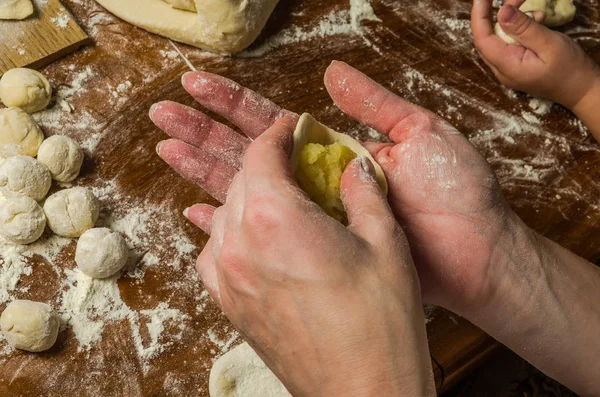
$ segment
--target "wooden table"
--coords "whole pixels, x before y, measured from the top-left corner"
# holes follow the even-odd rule
[[[104,321],[102,337],[83,350],[71,325],[61,333],[57,345],[48,352],[36,355],[7,351],[5,342],[0,341],[0,396],[205,396],[211,362],[237,340],[233,329],[203,291],[193,269],[194,258],[208,238],[183,219],[181,211],[195,202],[215,202],[206,194],[171,171],[155,154],[154,148],[165,136],[146,117],[150,105],[159,100],[168,99],[196,106],[179,84],[180,75],[189,70],[187,61],[199,69],[223,74],[257,91],[296,113],[308,111],[333,128],[367,139],[373,134],[335,109],[322,84],[323,71],[332,59],[346,61],[402,96],[443,116],[468,137],[491,163],[512,206],[530,226],[592,261],[600,258],[599,198],[600,148],[571,113],[555,105],[548,114],[535,114],[527,97],[502,88],[474,51],[469,26],[470,0],[374,0],[373,5],[381,22],[366,22],[362,31],[336,35],[316,31],[316,26],[332,26],[323,18],[337,11],[336,25],[346,18],[347,0],[283,0],[259,40],[244,57],[222,58],[154,36],[114,18],[91,0],[64,1],[95,43],[45,69],[60,99],[52,109],[37,117],[47,135],[66,134],[82,143],[88,154],[79,184],[93,188],[103,202],[102,222],[124,233],[140,259],[137,266],[118,280],[118,291],[105,284],[99,290],[117,292],[108,306],[125,312],[119,319],[108,319],[105,305],[84,313],[84,321]],[[427,326],[438,387],[444,391],[493,350],[497,343],[465,320],[437,308]],[[60,309],[69,290],[83,282],[67,284],[76,244],[70,242],[57,256],[31,258],[32,275],[22,274],[17,289],[10,292],[11,297],[46,301]],[[598,14],[594,1],[588,0],[580,5],[576,21],[565,29],[590,51],[598,56]],[[82,300],[85,310],[91,310],[89,300]]]

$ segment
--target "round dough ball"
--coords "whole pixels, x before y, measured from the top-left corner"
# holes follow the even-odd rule
[[[46,196],[51,186],[52,178],[48,168],[31,157],[18,155],[9,158],[0,165],[0,191],[6,198],[23,196],[27,196],[37,201],[42,201]]]
[[[53,179],[59,182],[72,182],[79,174],[84,158],[83,152],[77,143],[68,136],[56,136],[52,136],[45,140],[40,147],[38,153],[38,161],[45,165],[49,169]]]
[[[8,157],[21,154],[32,157],[36,156],[39,148],[44,139],[44,135],[31,116],[20,109],[15,107],[0,109],[0,156],[4,157]]]
[[[0,327],[9,344],[18,349],[25,350],[31,352],[41,352],[49,349],[55,344],[59,330],[60,322],[59,318],[49,305],[43,303],[26,300],[15,300],[8,304],[0,317]]]
[[[18,107],[30,114],[44,109],[50,102],[52,91],[49,83],[45,76],[35,70],[24,68],[17,68],[7,71],[0,80],[0,100],[8,107]]]
[[[209,382],[209,392],[211,397],[247,397],[251,396],[280,397],[291,397],[291,395],[280,381],[247,343],[242,343],[219,358],[214,364],[211,370]]]
[[[46,215],[49,226],[54,233],[60,236],[67,237],[79,237],[87,230],[91,229],[95,224],[99,216],[100,204],[97,198],[88,189],[81,187],[77,187],[69,189],[65,189],[54,194],[47,199],[44,205],[44,211]]]
[[[37,240],[43,234],[46,223],[46,218],[42,209],[34,199],[25,196],[6,199],[0,206],[0,236],[16,244],[29,244]]]
[[[108,277],[113,275],[122,269],[127,262],[129,251],[128,247],[123,237],[119,233],[114,232],[107,228],[93,228],[82,234],[78,242],[76,250],[75,259],[77,265],[82,272],[91,277],[99,279]]]

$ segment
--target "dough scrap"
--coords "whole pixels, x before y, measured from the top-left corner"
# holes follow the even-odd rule
[[[31,157],[19,155],[15,156],[9,158],[0,165],[0,192],[7,198],[22,196],[28,196],[36,201],[40,201],[44,199],[51,187],[52,179],[50,172],[47,167]]]
[[[124,238],[118,233],[106,228],[92,228],[83,233],[79,239],[76,250],[75,260],[79,269],[87,275],[93,278],[100,279],[108,277],[113,275],[122,269],[126,264],[128,258],[129,250]]]
[[[40,73],[34,70],[25,68],[15,68],[6,72],[0,80],[0,100],[8,107],[18,107],[30,114],[44,109],[49,103],[51,99],[52,91],[49,83],[46,77]]]
[[[44,135],[36,123],[31,116],[19,108],[11,107],[10,108],[0,109],[0,157],[8,157],[16,155],[24,155],[34,157],[38,154],[38,150],[44,139]]]
[[[279,0],[195,0],[196,13],[175,8],[163,0],[97,0],[98,3],[117,16],[132,24],[152,32],[180,42],[218,53],[228,55],[236,53],[246,48],[257,38]]]
[[[38,151],[38,161],[43,164],[49,169],[53,179],[59,182],[66,183],[73,181],[79,175],[84,158],[84,153],[77,143],[72,139],[66,136],[55,135],[50,137],[43,142]]]
[[[10,345],[18,349],[25,350],[31,352],[41,352],[49,349],[55,344],[59,330],[60,322],[58,315],[52,309],[49,305],[43,303],[26,300],[16,300],[9,303],[0,317],[0,328]]]
[[[20,20],[24,19],[33,14],[34,9],[31,0],[0,0],[0,20]]]
[[[99,201],[88,189],[81,187],[70,188],[58,192],[49,197],[46,201],[43,208],[47,218],[48,224],[52,231],[59,236],[68,237],[79,237],[86,231],[94,227],[99,215],[100,205]]]
[[[383,193],[387,196],[388,190],[388,184],[384,173],[381,167],[367,150],[356,140],[348,135],[339,133],[316,121],[310,114],[306,113],[300,117],[293,136],[293,146],[290,158],[290,162],[292,173],[295,176],[300,163],[302,149],[309,143],[315,143],[323,145],[330,145],[337,142],[353,151],[359,157],[366,157],[372,162],[375,168],[376,176],[377,181]]]
[[[291,397],[291,395],[280,381],[247,343],[242,343],[219,358],[214,364],[211,370],[209,382],[209,393],[211,397]]]
[[[0,235],[9,241],[18,244],[30,244],[37,240],[43,234],[46,223],[46,217],[42,209],[35,200],[29,197],[24,196],[6,199],[0,203]]]
[[[196,6],[193,0],[162,0],[169,4],[174,8],[194,12],[196,12]]]
[[[574,19],[576,12],[576,8],[572,0],[526,0],[518,10],[528,14],[531,18],[533,11],[545,11],[545,16],[542,24],[549,27],[557,27],[569,23]],[[504,32],[499,23],[496,23],[494,27],[495,34],[497,35],[508,44],[518,44],[518,42],[510,36]]]

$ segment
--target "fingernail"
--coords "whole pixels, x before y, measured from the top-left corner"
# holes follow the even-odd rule
[[[188,217],[189,211],[191,207],[189,207],[187,208],[183,211],[184,218],[185,216],[188,220],[190,218]]]
[[[159,103],[155,103],[150,107],[149,112],[149,114],[152,119],[153,114],[160,108]]]
[[[368,177],[372,181],[375,177],[374,167],[371,161],[371,160],[364,156],[359,158],[361,172],[360,177],[361,175],[361,180],[365,180],[362,178]]]
[[[508,23],[510,23],[517,19],[519,12],[515,7],[510,5],[505,5],[502,12],[500,15],[501,22]]]
[[[156,151],[159,156],[160,156],[160,150],[162,146],[164,143],[164,141],[160,141],[157,145],[156,147]]]
[[[185,73],[184,73],[181,78],[182,83],[184,83],[187,76],[193,73],[194,72],[189,71]]]

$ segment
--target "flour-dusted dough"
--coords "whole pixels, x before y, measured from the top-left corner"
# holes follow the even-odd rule
[[[38,150],[44,139],[44,135],[31,116],[19,108],[13,107],[10,108],[0,109],[0,157],[8,157],[21,154],[32,157],[37,156]]]
[[[68,237],[79,237],[86,231],[94,227],[99,215],[100,205],[98,200],[91,191],[82,187],[69,188],[58,192],[49,197],[46,201],[43,208],[47,218],[48,224],[52,231],[59,236]]]
[[[37,240],[43,234],[46,223],[46,218],[44,212],[37,202],[29,197],[23,196],[21,197],[15,197],[4,200],[0,202],[0,235],[9,241],[18,244],[29,244]]]
[[[169,4],[174,8],[195,12],[197,11],[195,5],[194,0],[162,0]]]
[[[100,279],[112,276],[123,268],[127,262],[129,251],[127,244],[120,234],[107,228],[93,228],[82,234],[77,244],[75,260],[79,269],[87,275],[93,278]]]
[[[15,156],[9,158],[0,165],[0,191],[6,198],[22,196],[27,196],[37,201],[43,200],[47,195],[52,183],[52,178],[48,168],[31,157],[19,155]]]
[[[111,12],[128,22],[154,33],[162,35],[171,39],[221,54],[231,54],[239,52],[248,46],[257,38],[279,0],[195,0],[196,13],[171,7],[168,3],[162,0],[96,0],[103,6]]]
[[[545,17],[542,24],[549,27],[557,27],[571,22],[575,16],[576,12],[576,8],[572,0],[526,0],[519,9],[523,12],[531,16],[534,11],[545,11]],[[510,44],[518,44],[518,42],[504,32],[499,23],[494,26],[495,33],[507,43]]]
[[[26,300],[16,300],[9,303],[0,317],[0,327],[9,344],[18,349],[25,350],[31,352],[41,352],[49,349],[55,344],[59,330],[60,322],[58,315],[52,309],[49,305],[43,303]]]
[[[59,182],[66,183],[73,181],[79,175],[84,158],[83,151],[74,140],[66,136],[55,135],[50,137],[43,142],[38,151],[38,161],[43,164],[49,169],[53,179]]]
[[[20,20],[24,19],[33,14],[34,9],[31,0],[0,0],[0,20]]]
[[[360,157],[366,157],[372,162],[375,168],[377,182],[386,196],[388,192],[388,184],[384,173],[382,169],[366,148],[361,145],[358,141],[348,135],[339,133],[316,121],[310,114],[306,113],[300,117],[293,135],[293,146],[290,158],[290,162],[292,173],[295,174],[299,164],[299,159],[302,148],[309,143],[316,143],[324,145],[329,145],[337,142],[349,148]]]
[[[35,70],[24,68],[15,68],[6,72],[0,80],[0,100],[6,107],[18,107],[30,114],[44,109],[50,101],[52,92],[50,85],[45,76]]]
[[[214,364],[211,370],[209,382],[209,392],[211,397],[291,397],[291,395],[280,381],[247,343],[242,343],[219,358]]]

